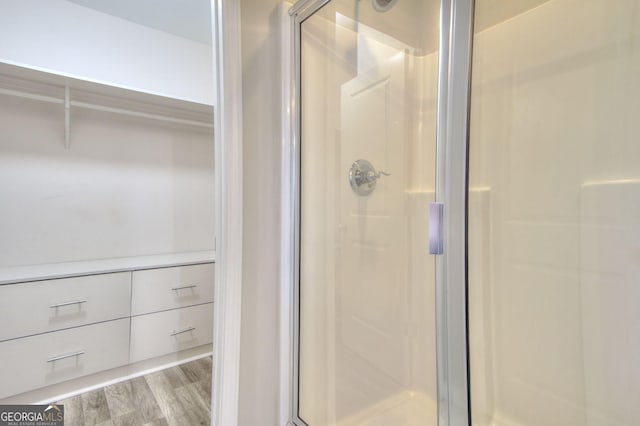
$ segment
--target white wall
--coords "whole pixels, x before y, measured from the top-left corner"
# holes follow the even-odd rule
[[[0,61],[50,71],[56,73],[165,96],[212,105],[214,97],[212,58],[212,47],[147,27],[62,0],[2,0],[0,7]]]
[[[60,262],[196,251],[213,249],[214,235],[213,146],[211,129],[202,130],[105,113],[73,109],[71,128],[71,148],[65,150],[63,139],[64,129],[62,107],[34,101],[2,96],[0,107],[0,224],[0,266],[34,265]]]
[[[243,149],[244,215],[243,222],[243,278],[239,420],[239,426],[278,425],[279,375],[279,288],[280,155],[281,149],[280,120],[281,79],[280,68],[280,25],[279,0],[241,0],[243,87],[243,129],[244,145]]]

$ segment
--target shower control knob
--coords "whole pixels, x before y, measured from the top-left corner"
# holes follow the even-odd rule
[[[352,164],[349,171],[349,181],[352,189],[358,196],[366,196],[372,193],[375,189],[377,181],[381,176],[390,176],[390,174],[381,170],[377,172],[373,166],[369,161],[363,159],[359,159]]]

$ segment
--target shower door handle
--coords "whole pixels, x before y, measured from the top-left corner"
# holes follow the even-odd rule
[[[429,242],[429,253],[435,255],[443,255],[443,216],[444,204],[439,202],[431,202],[428,207],[429,225],[428,223],[429,230],[429,234],[428,238]]]

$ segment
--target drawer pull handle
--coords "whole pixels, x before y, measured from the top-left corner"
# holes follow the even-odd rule
[[[56,308],[73,305],[87,303],[87,300],[78,300],[74,301],[71,301],[57,304],[51,305],[50,304],[50,308]]]
[[[195,327],[191,326],[180,330],[174,330],[171,334],[170,332],[170,336],[174,336],[189,332],[195,330]]]
[[[186,289],[196,288],[198,286],[194,285],[185,285],[187,286],[183,286],[171,288],[171,290],[176,291]]]
[[[75,352],[69,354],[57,356],[49,358],[46,362],[49,363],[61,360],[68,358],[75,357],[85,354],[85,353],[86,352],[83,350]]]

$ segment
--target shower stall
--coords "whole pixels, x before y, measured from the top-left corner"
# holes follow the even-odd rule
[[[486,426],[640,425],[640,249],[640,78],[640,1],[620,0],[301,0],[290,9],[294,65],[292,169],[292,324],[291,420],[294,425],[323,426],[481,425]]]

